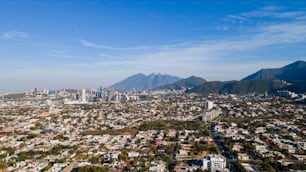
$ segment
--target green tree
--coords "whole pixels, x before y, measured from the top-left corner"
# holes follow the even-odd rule
[[[0,169],[3,170],[8,168],[8,164],[4,162],[0,162]]]
[[[76,170],[79,172],[108,172],[108,168],[104,167],[94,166],[83,166],[85,167],[81,167]]]
[[[53,167],[49,164],[43,168],[43,171],[47,171],[51,168]]]

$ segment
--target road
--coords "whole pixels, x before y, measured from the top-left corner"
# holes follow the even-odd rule
[[[222,141],[220,136],[214,130],[214,125],[212,122],[210,125],[210,130],[211,132],[215,143],[218,147],[221,152],[221,153],[227,160],[229,166],[228,167],[230,171],[235,172],[240,171],[237,165],[237,159],[234,159],[234,158],[231,154],[229,150],[225,145],[223,141]],[[220,121],[222,119],[221,117]],[[225,117],[224,115],[223,117]]]
[[[176,143],[174,147],[173,151],[170,156],[171,156],[172,160],[171,164],[170,164],[168,169],[170,170],[168,171],[173,171],[176,164],[176,153],[178,150],[178,145],[179,147],[178,142],[177,140]]]

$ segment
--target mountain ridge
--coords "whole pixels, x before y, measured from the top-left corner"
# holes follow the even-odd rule
[[[283,87],[287,84],[279,80],[252,80],[250,81],[227,81],[221,82],[223,81],[217,81],[207,82],[203,84],[186,91],[186,93],[199,93],[205,95],[212,94],[210,93],[223,94],[244,94],[256,92],[257,93],[263,93],[267,91],[273,91],[276,89],[282,88]]]
[[[225,82],[217,81],[208,82],[204,79],[196,76],[191,76],[187,78],[181,79],[178,77],[165,74],[156,73],[152,73],[148,75],[140,73],[130,76],[123,80],[109,87],[123,91],[130,91],[134,90],[138,91],[149,90],[186,90],[186,93],[197,92],[203,94],[212,93],[225,94],[223,93],[236,94],[242,94],[254,92],[262,93],[268,91],[287,89],[291,91],[296,91],[299,93],[306,92],[306,61],[300,60],[292,63],[279,68],[271,68],[261,69],[254,73],[247,76],[239,81],[223,81]]]
[[[262,69],[252,74],[247,76],[239,81],[228,81],[222,82],[218,81],[208,82],[198,86],[186,91],[188,93],[199,93],[207,95],[211,93],[224,94],[226,93],[231,94],[243,94],[255,92],[260,93],[267,91],[285,90],[289,90],[294,92],[301,93],[306,92],[306,61],[299,60],[292,63],[279,68],[270,68]]]
[[[123,80],[116,83],[109,87],[112,88],[123,91],[133,91],[133,90],[137,91],[141,91],[146,90],[153,89],[157,87],[173,83],[181,79],[179,77],[165,74],[156,73],[152,73],[148,75],[143,74],[141,73],[137,73],[137,74],[130,76]]]
[[[182,79],[178,81],[171,84],[170,84],[156,88],[156,90],[166,89],[171,90],[178,90],[191,88],[198,85],[205,84],[203,83],[207,82],[206,80],[200,77],[194,76],[190,76],[190,77]]]
[[[279,68],[271,68],[261,69],[258,71],[254,73],[249,75],[246,77],[242,79],[242,81],[249,80],[262,80],[277,79],[292,83],[296,82],[305,81],[306,79],[306,62],[301,60],[299,60],[292,63]]]

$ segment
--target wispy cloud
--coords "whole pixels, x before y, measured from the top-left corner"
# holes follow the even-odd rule
[[[24,32],[10,31],[6,32],[1,33],[1,34],[0,38],[3,39],[9,39],[13,40],[18,39],[24,39],[28,37],[28,34]]]
[[[112,49],[112,47],[107,46],[100,44],[98,44],[84,40],[80,40],[81,45],[88,47],[95,48],[108,49]]]
[[[52,57],[67,59],[78,59],[76,58],[78,57],[74,56],[67,54],[67,52],[63,51],[52,50],[54,51],[50,51],[47,53],[45,54]]]
[[[276,6],[267,6],[251,11],[243,12],[239,14],[233,15],[227,15],[227,18],[230,19],[240,21],[244,21],[251,18],[264,18],[283,19],[291,19],[302,20],[306,14],[306,12],[302,10],[292,11],[286,11],[284,8]]]
[[[209,75],[208,79],[212,79],[215,77],[222,80],[239,79],[243,77],[248,73],[253,72],[263,67],[270,67],[264,64],[285,64],[291,62],[290,60],[281,60],[277,63],[270,59],[264,60],[261,54],[258,58],[248,57],[249,56],[255,55],[263,49],[272,46],[287,45],[301,43],[306,43],[306,22],[294,22],[292,23],[286,23],[272,24],[262,27],[258,27],[246,36],[227,38],[217,40],[203,41],[197,41],[179,44],[181,46],[169,46],[172,48],[163,48],[166,46],[160,46],[157,51],[134,55],[129,53],[125,54],[126,58],[122,58],[122,60],[114,60],[110,58],[106,61],[97,62],[97,65],[113,66],[116,69],[127,69],[135,72],[140,71],[150,72],[157,71],[167,73],[177,74],[181,76],[192,75],[192,74],[202,76]],[[252,61],[252,65],[248,65],[244,62],[248,62]],[[227,62],[222,64],[220,61]],[[219,66],[217,68],[211,66]],[[135,57],[131,59],[128,57]]]
[[[243,16],[239,15],[228,15],[227,18],[232,19],[243,21],[247,19]]]
[[[107,54],[98,54],[99,57],[112,58],[114,58],[114,56]]]
[[[79,40],[83,46],[101,49],[113,50],[115,51],[105,51],[109,54],[100,53],[95,64],[97,68],[101,68],[116,71],[122,71],[124,74],[137,72],[141,71],[150,73],[156,71],[164,73],[170,73],[182,76],[191,75],[197,75],[202,76],[206,74],[210,76],[209,79],[218,76],[214,79],[221,79],[226,80],[243,78],[248,73],[253,72],[263,67],[270,67],[264,64],[284,64],[291,62],[290,57],[284,57],[277,53],[270,53],[280,47],[285,48],[293,45],[306,43],[306,22],[295,18],[303,16],[304,11],[287,11],[283,8],[275,6],[268,6],[253,11],[230,15],[226,16],[231,19],[239,21],[240,24],[244,24],[249,18],[266,17],[274,18],[271,20],[266,20],[265,24],[245,24],[241,34],[237,35],[228,36],[219,39],[197,40],[193,40],[162,45],[148,46],[147,45],[136,47],[120,48],[103,45],[84,40]],[[222,23],[215,29],[224,30],[228,30],[231,26],[226,23]],[[273,55],[272,59],[266,59],[265,49],[270,49],[268,53]],[[146,47],[140,51],[127,51],[130,50],[135,50],[140,47]],[[273,58],[281,58],[278,62],[273,63]],[[246,64],[252,61],[252,65]]]
[[[120,54],[122,55],[116,55],[106,54],[100,53],[99,55],[98,53],[98,58],[95,58],[96,60],[97,61],[105,63],[108,63],[109,62],[113,64],[113,63],[117,63],[123,60],[133,60],[133,58],[127,56]]]
[[[297,43],[301,43],[306,42],[306,23],[304,22],[294,22],[290,23],[285,23],[270,25],[259,29],[260,33],[256,35],[254,39],[258,39],[266,43],[262,45],[280,44]]]
[[[140,50],[149,48],[151,47],[146,46],[142,46],[126,47],[114,47],[101,44],[94,43],[86,40],[80,39],[82,40],[79,40],[81,44],[82,45],[87,47],[96,48],[102,49],[115,50]]]
[[[306,22],[294,22],[290,23],[286,23],[272,24],[266,26],[262,26],[258,27],[250,33],[245,36],[235,37],[216,40],[197,42],[191,42],[185,46],[175,47],[171,49],[162,49],[158,53],[154,53],[159,55],[164,54],[165,58],[168,56],[168,58],[175,57],[185,56],[185,58],[197,56],[204,58],[203,53],[208,53],[215,56],[218,54],[225,54],[230,51],[239,51],[249,49],[255,49],[275,45],[289,44],[302,43],[306,43]]]

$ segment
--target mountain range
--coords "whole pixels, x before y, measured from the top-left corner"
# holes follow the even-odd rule
[[[186,91],[188,93],[200,93],[204,95],[207,95],[212,93],[221,94],[244,94],[256,92],[257,93],[263,93],[267,91],[272,91],[283,87],[286,86],[286,83],[282,81],[278,80],[252,80],[248,81],[228,81],[222,82],[218,81],[208,82],[201,85],[196,86],[191,89]]]
[[[153,89],[158,87],[161,86],[170,84],[180,80],[180,78],[179,77],[163,74],[157,73],[153,73],[149,75],[145,75],[141,73],[138,73],[123,80],[109,87],[119,90],[124,91],[126,92],[135,90],[136,91],[140,91]]]
[[[191,89],[186,91],[188,93],[200,93],[206,95],[211,93],[224,94],[226,93],[231,94],[243,94],[256,92],[257,93],[263,93],[267,91],[269,92],[273,91],[282,90],[287,90],[292,91],[298,93],[306,93],[306,61],[297,61],[295,62],[280,68],[262,69],[244,78],[240,81],[231,81],[221,82],[217,81],[211,82],[207,82],[201,85],[196,86]]]
[[[192,76],[185,79],[182,79],[174,83],[166,85],[156,88],[156,90],[168,89],[169,90],[177,90],[193,88],[193,87],[203,84],[207,82],[206,80],[200,77]]]
[[[231,94],[243,94],[256,92],[259,93],[263,93],[267,91],[285,90],[293,91],[299,93],[306,93],[306,61],[297,61],[295,62],[280,68],[262,69],[246,77],[239,81],[227,81],[223,82],[219,81],[215,81],[209,82],[202,78],[194,76],[189,77],[184,79],[180,79],[179,77],[163,74],[165,75],[153,73],[149,75],[145,75],[140,73],[129,77],[124,80],[113,85],[110,87],[112,88],[124,91],[129,91],[134,90],[138,91],[154,89],[155,90],[186,90],[187,93],[198,93],[206,95],[212,93],[222,94],[226,93]]]
[[[306,80],[306,62],[304,61],[297,61],[295,62],[280,68],[270,69],[262,69],[257,72],[246,77],[241,80],[265,80],[274,79],[283,80],[287,82],[292,83],[304,81]]]
[[[283,87],[278,89],[279,90],[285,90],[292,91],[298,93],[306,93],[306,62],[304,61],[297,61],[295,62],[280,68],[268,69],[262,69],[257,72],[246,77],[241,80],[251,80],[266,79],[264,80],[271,79],[276,79],[285,81],[289,83],[289,84]]]

